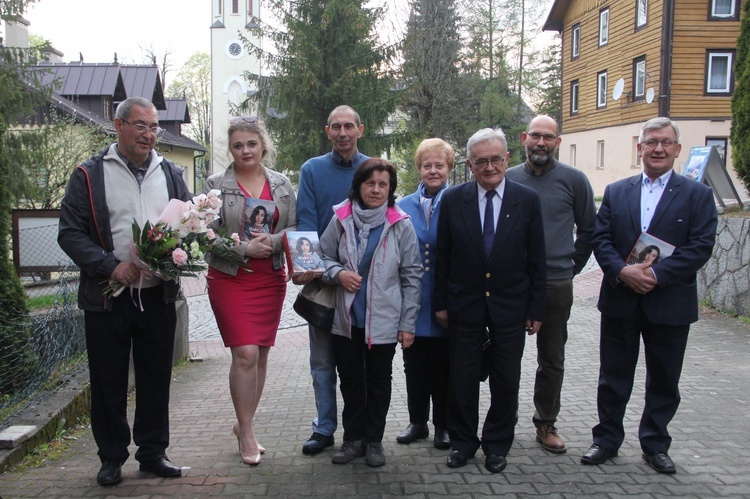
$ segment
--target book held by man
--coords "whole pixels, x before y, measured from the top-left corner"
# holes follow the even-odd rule
[[[648,263],[655,264],[666,257],[671,256],[675,249],[675,246],[643,231],[639,237],[625,262],[629,265],[640,263]]]
[[[288,231],[283,234],[283,244],[286,256],[288,272],[293,277],[310,270],[314,271],[316,277],[321,276],[325,270],[325,266],[320,253],[318,233],[314,231]]]

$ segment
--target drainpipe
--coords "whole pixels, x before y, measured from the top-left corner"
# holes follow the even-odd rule
[[[671,75],[673,55],[674,17],[675,0],[664,0],[663,13],[663,28],[661,40],[661,61],[659,90],[658,113],[659,117],[670,117],[670,107]]]

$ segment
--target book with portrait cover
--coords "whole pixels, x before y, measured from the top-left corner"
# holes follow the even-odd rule
[[[629,255],[626,261],[628,265],[639,263],[650,262],[654,264],[672,254],[676,247],[650,234],[643,232],[639,237]]]
[[[319,246],[319,240],[317,232],[313,231],[288,231],[283,234],[283,242],[286,258],[288,271],[293,277],[310,270],[314,271],[316,277],[321,276],[325,270],[325,266],[322,259]]]
[[[246,198],[243,216],[243,223],[242,240],[250,240],[257,235],[263,233],[272,233],[272,224],[275,212],[276,206],[274,201],[251,198]]]

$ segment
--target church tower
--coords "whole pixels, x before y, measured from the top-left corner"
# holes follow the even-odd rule
[[[248,33],[245,29],[253,24],[253,17],[260,18],[260,0],[210,0],[212,12],[211,37],[211,87],[212,103],[211,158],[212,172],[216,173],[226,168],[231,161],[228,155],[227,131],[230,114],[230,103],[239,104],[255,91],[242,76],[244,71],[260,74],[260,60],[249,53],[239,38],[239,32],[257,46],[261,46],[259,40]]]

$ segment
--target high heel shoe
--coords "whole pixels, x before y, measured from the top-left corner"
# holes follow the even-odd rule
[[[236,422],[233,426],[233,431],[234,435],[238,438],[238,445],[239,443],[239,439],[240,439],[238,426]],[[259,450],[260,455],[261,454],[265,454],[266,450],[263,446],[258,443],[257,445]]]
[[[236,424],[233,427],[233,433],[236,437],[238,441],[238,451],[240,452],[242,459],[245,464],[252,465],[256,465],[260,463],[261,459],[261,454],[265,453],[266,449],[259,444],[258,445],[259,453],[254,455],[245,455],[242,453],[240,437],[238,428]]]
[[[242,461],[246,464],[254,466],[257,465],[261,462],[261,453],[253,455],[247,456],[241,453]]]

